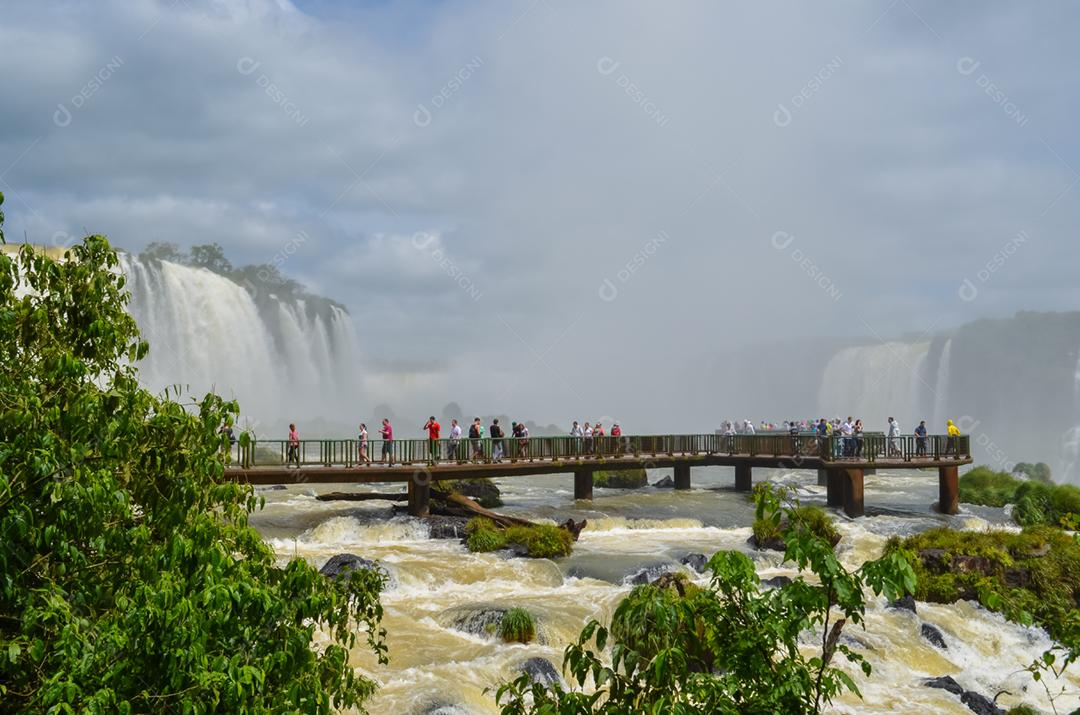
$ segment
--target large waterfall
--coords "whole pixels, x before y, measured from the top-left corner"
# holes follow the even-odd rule
[[[283,300],[273,295],[261,296],[257,302],[245,288],[226,277],[207,270],[164,261],[147,261],[122,253],[120,262],[132,296],[129,308],[150,344],[150,353],[139,366],[142,382],[155,391],[170,385],[180,385],[198,397],[211,390],[240,402],[242,414],[257,431],[278,430],[284,421],[308,418],[345,419],[358,387],[357,371],[358,342],[351,318],[343,309],[333,304],[315,305],[304,299]]]
[[[932,404],[933,387],[927,379],[926,368],[930,342],[907,343],[891,342],[877,345],[846,348],[836,353],[826,366],[818,395],[819,411],[830,418],[851,416],[863,419],[866,431],[885,431],[889,415],[895,417],[905,431],[910,431],[920,419],[928,419],[922,411],[925,405]]]

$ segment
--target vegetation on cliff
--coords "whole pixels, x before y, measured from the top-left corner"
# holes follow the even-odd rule
[[[117,256],[104,238],[91,235],[57,261],[26,246],[14,258],[0,252],[0,485],[0,653],[0,697],[5,712],[287,712],[324,713],[361,706],[376,686],[348,664],[348,653],[360,637],[383,658],[379,573],[357,569],[346,579],[327,579],[301,558],[278,568],[274,552],[248,523],[248,514],[260,504],[251,488],[223,478],[221,425],[236,416],[237,406],[214,395],[180,402],[174,393],[160,398],[140,388],[133,365],[149,350],[124,307],[127,298]]]
[[[960,501],[967,503],[998,507],[1013,504],[1012,518],[1018,525],[1025,526],[1047,525],[1075,529],[1080,519],[1080,489],[1072,485],[1056,485],[1051,479],[1049,467],[1041,463],[1033,465],[1020,463],[1012,474],[992,470],[983,466],[978,467],[960,477]],[[1015,474],[1024,474],[1026,479],[1019,479]]]

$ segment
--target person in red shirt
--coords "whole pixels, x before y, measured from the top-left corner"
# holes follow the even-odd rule
[[[438,459],[438,442],[440,434],[440,425],[436,420],[434,416],[431,416],[422,429],[428,430],[429,448],[429,460],[433,465]]]
[[[621,455],[622,451],[623,443],[621,439],[622,433],[621,428],[618,423],[614,423],[609,434],[613,438],[615,452]]]
[[[300,439],[295,424],[289,424],[289,430],[287,456],[287,463],[293,463],[296,468],[300,469]]]
[[[380,431],[383,440],[380,463],[385,461],[389,456],[389,465],[392,466],[393,462],[392,443],[393,445],[393,432],[392,427],[388,418],[382,419],[382,427]]]

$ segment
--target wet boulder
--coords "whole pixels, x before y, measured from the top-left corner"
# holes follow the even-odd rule
[[[666,476],[651,484],[655,488],[660,488],[673,489],[675,486],[674,479],[670,476]]]
[[[442,612],[436,619],[441,625],[466,633],[486,638],[493,638],[498,635],[500,623],[511,607],[489,603],[475,603],[452,607]],[[536,624],[536,632],[533,642],[542,645],[547,643],[547,633],[537,617],[533,614]]]
[[[468,521],[468,517],[440,516],[433,515],[423,518],[429,529],[429,538],[434,539],[461,539],[465,537],[465,526]]]
[[[548,659],[541,657],[533,657],[521,663],[518,668],[519,671],[527,674],[532,682],[541,684],[546,687],[550,687],[555,684],[563,684],[563,680],[556,666]]]
[[[381,573],[385,579],[384,590],[389,590],[396,585],[396,581],[385,567],[376,561],[347,553],[333,555],[320,569],[320,573],[330,578],[347,578],[349,573],[356,570],[371,570]]]
[[[958,684],[951,676],[940,676],[942,677],[933,678],[925,680],[923,684],[928,687],[933,688],[946,690],[946,691],[959,696],[965,692],[963,687]]]
[[[708,562],[708,558],[703,554],[697,553],[692,553],[684,556],[680,559],[680,563],[699,573],[704,573],[706,570]]]
[[[594,486],[598,488],[629,489],[636,489],[647,486],[648,482],[645,468],[628,468],[626,469],[604,470],[597,470],[594,475]]]
[[[675,569],[674,564],[668,563],[661,563],[648,566],[641,569],[632,574],[628,575],[623,579],[623,583],[627,585],[643,585],[651,583],[662,576],[669,573]]]
[[[916,601],[912,595],[908,595],[888,603],[888,609],[909,611],[912,613],[917,613]]]
[[[780,575],[761,581],[761,586],[767,588],[774,589],[783,587],[793,582],[792,578],[784,575]]]
[[[939,629],[932,625],[927,623],[923,623],[920,630],[923,638],[939,649],[948,649],[942,633]]]
[[[987,697],[973,691],[965,691],[961,696],[961,701],[971,710],[978,715],[1003,715],[1005,711],[995,705],[996,704]]]

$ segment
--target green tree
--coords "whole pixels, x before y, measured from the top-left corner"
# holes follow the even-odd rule
[[[133,365],[148,352],[132,319],[123,311],[127,296],[115,253],[103,237],[89,236],[57,262],[25,245],[14,258],[0,253],[0,651],[0,701],[5,712],[129,713],[134,712],[324,712],[362,704],[376,686],[349,667],[348,652],[359,639],[385,659],[379,597],[383,577],[371,570],[354,570],[348,579],[328,580],[300,558],[278,567],[274,554],[248,522],[248,514],[260,504],[249,486],[236,484],[225,476],[219,427],[238,412],[236,405],[211,394],[200,400],[158,397],[140,388]]]
[[[186,264],[189,260],[187,255],[182,252],[176,245],[170,242],[151,242],[139,255],[140,259],[152,261],[160,261],[162,260],[182,264]]]
[[[196,245],[191,247],[190,252],[189,264],[198,267],[203,267],[222,275],[229,276],[233,271],[232,265],[225,255],[223,249],[219,244],[211,243],[212,244]]]
[[[756,491],[759,517],[787,525],[781,531],[787,547],[785,559],[817,577],[810,581],[800,578],[779,588],[762,590],[752,561],[740,552],[717,552],[708,563],[713,575],[709,589],[672,589],[649,585],[637,587],[616,611],[609,661],[602,657],[609,642],[609,630],[592,620],[565,653],[564,665],[577,689],[565,690],[558,684],[548,687],[531,681],[527,675],[500,688],[496,696],[504,715],[592,713],[816,713],[842,691],[859,692],[853,679],[833,664],[838,654],[870,675],[870,663],[839,640],[844,626],[862,624],[866,605],[864,588],[895,598],[915,589],[914,573],[907,559],[895,552],[850,572],[839,562],[830,543],[802,524],[795,505],[781,506],[781,494],[768,489]],[[815,633],[821,648],[810,657],[800,648],[800,634]],[[583,689],[591,682],[592,693]]]

